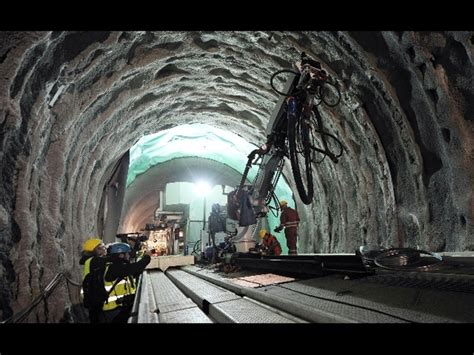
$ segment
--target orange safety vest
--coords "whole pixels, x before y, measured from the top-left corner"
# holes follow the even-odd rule
[[[282,252],[280,244],[276,238],[276,237],[271,234],[267,233],[263,239],[263,245],[264,245],[269,248],[268,249],[271,255],[274,255],[279,256]]]

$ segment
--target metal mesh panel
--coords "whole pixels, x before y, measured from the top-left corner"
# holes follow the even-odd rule
[[[223,322],[248,323],[294,323],[293,321],[280,315],[255,303],[245,299],[234,300],[209,306],[210,307],[210,315],[215,318]]]

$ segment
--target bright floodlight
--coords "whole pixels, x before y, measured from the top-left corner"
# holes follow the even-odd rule
[[[211,186],[206,182],[204,181],[200,181],[196,183],[195,182],[194,187],[195,191],[198,195],[203,197],[207,195],[211,190]]]

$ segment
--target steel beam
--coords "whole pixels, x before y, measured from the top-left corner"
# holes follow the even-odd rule
[[[232,258],[232,262],[244,268],[263,270],[294,275],[300,275],[321,276],[333,273],[362,274],[367,275],[373,273],[365,268],[360,257],[350,254],[316,255],[278,256],[260,256],[256,254],[246,253],[239,253]]]

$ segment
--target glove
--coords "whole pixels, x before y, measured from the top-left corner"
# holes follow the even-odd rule
[[[280,226],[279,226],[275,228],[274,231],[274,232],[278,233],[279,232],[284,228]]]

